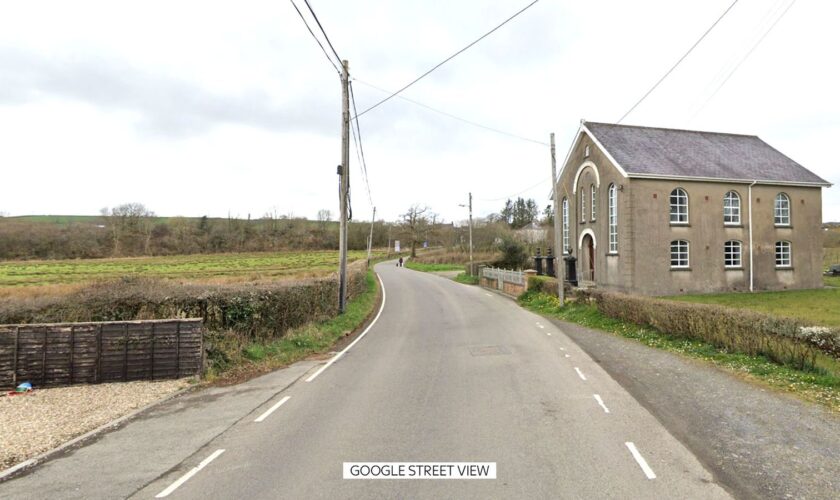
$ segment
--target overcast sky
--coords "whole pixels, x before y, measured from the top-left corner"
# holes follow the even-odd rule
[[[269,2],[4,2],[0,8],[0,212],[7,214],[97,214],[100,208],[137,200],[161,215],[259,217],[268,212],[314,218],[320,208],[338,212],[336,165],[340,162],[340,81],[288,0]],[[733,0],[672,1],[542,0],[518,18],[404,92],[406,97],[489,127],[545,143],[551,131],[557,134],[559,161],[564,157],[581,120],[615,122],[699,37]],[[730,73],[788,7],[792,0],[742,0],[663,84],[623,122],[629,124],[754,134],[830,182],[840,184],[840,169],[833,148],[840,139],[840,67],[838,63],[840,2],[799,0],[734,73]],[[548,203],[550,160],[548,147],[471,126],[396,98],[359,118],[377,218],[394,220],[413,203],[427,204],[448,221],[466,219],[467,192],[473,191],[477,216],[499,211],[506,196],[534,197],[541,207]],[[387,95],[369,85],[396,90],[525,6],[528,0],[390,1],[310,0],[339,55],[349,61],[359,111]],[[352,202],[355,220],[370,219],[371,211],[355,152],[351,147]],[[840,221],[840,187],[823,190],[823,220]]]

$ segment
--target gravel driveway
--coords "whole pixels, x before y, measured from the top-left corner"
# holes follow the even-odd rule
[[[111,421],[163,398],[189,385],[189,379],[178,380],[148,381],[84,385],[36,390],[25,395],[7,396],[5,391],[0,398],[0,471],[51,449]]]

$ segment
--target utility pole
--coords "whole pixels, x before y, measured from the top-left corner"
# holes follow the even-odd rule
[[[459,204],[460,207],[469,207],[469,255],[470,271],[470,275],[474,275],[473,260],[473,252],[472,229],[472,195],[470,191],[468,205]]]
[[[339,199],[340,197],[339,262],[339,314],[345,313],[347,285],[346,278],[347,256],[347,234],[349,175],[349,127],[350,123],[349,104],[349,65],[347,60],[342,60],[342,67],[341,81],[342,89],[342,121],[341,154],[341,164],[339,168],[340,182]]]
[[[554,211],[554,226],[555,270],[558,282],[558,295],[561,307],[565,302],[564,292],[565,270],[563,258],[565,250],[558,242],[562,242],[562,231],[560,218],[562,210],[559,207],[560,203],[557,191],[556,161],[555,142],[555,135],[552,131],[550,135],[550,145],[552,176],[552,187]]]
[[[373,207],[373,214],[372,216],[370,232],[368,244],[367,258],[368,266],[370,265],[372,245],[372,241],[374,225],[375,219],[376,207]]]

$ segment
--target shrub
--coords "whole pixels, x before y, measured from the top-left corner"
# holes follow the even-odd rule
[[[556,297],[558,296],[558,281],[556,278],[548,276],[530,276],[528,279],[528,291],[532,290],[541,293],[552,295]],[[564,291],[567,296],[571,295],[572,290],[570,285],[566,282]]]
[[[840,331],[823,328],[806,328],[797,320],[715,305],[680,302],[599,291],[579,292],[582,299],[594,302],[601,313],[609,317],[620,319],[644,326],[650,326],[660,331],[682,337],[707,341],[716,346],[752,355],[760,354],[780,363],[793,365],[798,368],[813,368],[818,353],[822,352],[834,357],[840,357]]]
[[[502,254],[501,258],[493,263],[494,267],[509,269],[522,269],[528,261],[529,256],[524,245],[512,238],[505,237],[499,245],[499,249]]]

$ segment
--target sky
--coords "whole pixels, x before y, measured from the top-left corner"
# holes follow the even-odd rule
[[[98,214],[102,208],[139,201],[159,215],[259,217],[269,214],[314,218],[321,209],[339,213],[337,167],[341,158],[341,89],[339,77],[305,27],[290,1],[78,2],[2,2],[0,12],[0,213],[10,216],[32,214]],[[533,197],[541,207],[549,203],[550,173],[549,133],[556,132],[558,161],[562,161],[582,120],[614,123],[689,49],[733,0],[673,1],[541,0],[523,14],[403,92],[404,97],[518,138],[470,125],[396,97],[359,118],[370,189],[369,197],[355,149],[351,142],[351,196],[354,220],[370,220],[373,204],[377,219],[396,220],[413,204],[425,205],[446,220],[466,220],[468,193],[472,192],[476,217],[500,211],[506,197]],[[840,137],[840,67],[837,63],[839,2],[808,0],[791,0],[741,0],[665,81],[624,120],[624,124],[754,134],[830,182],[840,184],[840,167],[831,147]],[[309,0],[340,57],[348,60],[358,112],[409,82],[529,4],[529,0],[388,1]],[[823,220],[840,222],[840,187],[823,189]],[[303,0],[295,0],[316,32]]]

